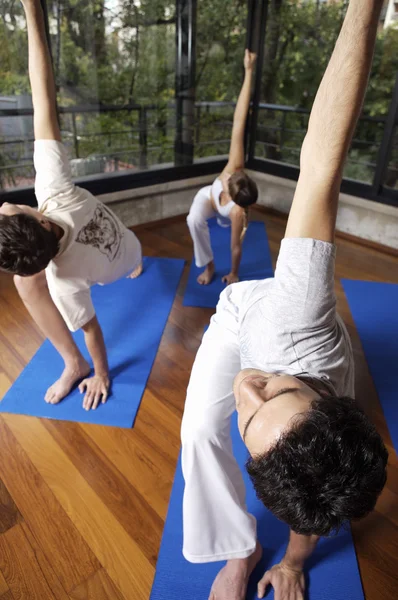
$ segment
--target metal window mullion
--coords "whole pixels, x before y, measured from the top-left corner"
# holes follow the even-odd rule
[[[259,3],[254,2],[254,7],[258,7],[253,15],[254,17],[251,24],[252,30],[251,37],[251,41],[253,41],[254,29],[258,16],[260,21],[257,48],[257,59],[254,89],[248,136],[249,138],[248,159],[249,163],[254,159],[256,138],[256,132],[261,91],[261,84],[264,56],[265,34],[268,11],[268,0],[260,0]]]
[[[373,195],[377,198],[380,194],[381,190],[387,170],[392,149],[395,130],[398,119],[398,72],[397,75],[393,95],[388,114],[385,124],[383,136],[378,155],[376,168],[372,188]]]
[[[176,0],[176,81],[175,85],[176,105],[175,165],[193,164],[194,147],[195,93],[196,37],[197,5],[197,0]]]

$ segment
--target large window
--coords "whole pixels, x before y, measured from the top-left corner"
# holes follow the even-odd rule
[[[345,15],[348,0],[229,0],[129,0],[40,0],[47,9],[47,23],[55,74],[61,129],[70,157],[74,176],[86,178],[86,185],[96,193],[114,190],[177,176],[193,175],[211,171],[213,161],[219,159],[218,169],[228,153],[234,108],[242,82],[244,49],[248,42],[259,55],[248,136],[248,167],[297,178],[301,146],[307,129],[310,110]],[[363,111],[344,171],[346,190],[383,201],[395,202],[397,185],[397,133],[392,109],[398,62],[398,30],[391,0],[386,0],[380,23],[372,72]],[[0,0],[0,189],[6,190],[33,185],[34,181],[32,107],[27,69],[27,38],[24,14],[19,0]],[[394,145],[388,134],[395,127]]]
[[[174,164],[175,117],[174,98],[176,43],[175,0],[60,0],[47,3],[48,24],[56,83],[62,135],[70,156],[74,177],[125,170],[138,170],[161,164]],[[20,1],[2,0],[0,28],[0,109],[32,109],[27,67],[28,59],[26,25]],[[4,188],[32,185],[34,176],[32,160],[33,144],[32,118],[23,116],[1,116],[0,121],[0,184]]]
[[[255,150],[255,157],[291,164],[295,166],[299,165],[300,150],[308,124],[308,117],[319,84],[328,62],[344,18],[347,2],[309,0],[302,2],[295,0],[272,0],[267,20],[258,122]],[[398,29],[385,25],[384,16],[380,25],[371,77],[362,117],[357,128],[344,173],[344,177],[371,184],[375,174],[378,154],[393,91],[398,64]]]
[[[247,31],[247,2],[240,0],[230,0],[227,7],[225,0],[197,0],[197,37],[196,52],[197,58],[195,79],[196,87],[195,150],[195,158],[222,156],[228,155],[234,108],[242,83],[243,71],[243,60]]]
[[[33,146],[33,122],[31,116],[21,116],[17,113],[22,109],[32,109],[30,89],[27,73],[28,61],[26,27],[22,5],[14,0],[1,0],[0,7],[0,110],[7,110],[7,116],[0,118],[0,188],[8,189],[21,185],[31,185],[34,177],[32,158]]]
[[[63,111],[61,120],[63,137],[70,147],[70,154],[76,159],[71,163],[76,177],[94,173],[140,169],[159,164],[172,162],[175,125],[173,108],[175,69],[175,0],[92,0],[88,2],[65,0],[64,2],[48,3],[51,42],[58,92],[58,102]]]

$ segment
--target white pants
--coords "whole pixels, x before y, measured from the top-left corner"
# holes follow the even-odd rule
[[[203,267],[210,263],[213,259],[213,254],[211,246],[209,230],[207,220],[217,215],[217,221],[220,226],[225,227],[229,227],[231,223],[229,218],[223,217],[216,212],[213,207],[210,199],[211,193],[211,186],[206,186],[199,191],[194,198],[189,214],[187,218],[187,222],[194,245],[194,251],[195,263],[197,267]]]
[[[207,221],[218,213],[212,207],[210,196],[211,186],[206,186],[197,193],[193,201],[189,214],[187,218],[187,222],[194,245],[194,251],[195,263],[197,267],[204,267],[213,260],[213,253],[211,247],[209,230]]]
[[[230,433],[231,416],[235,410],[235,401],[232,389],[233,381],[240,369],[240,356],[237,336],[238,326],[232,303],[225,301],[234,286],[229,286],[221,295],[218,308],[205,335],[196,357],[189,384],[182,427],[182,464],[185,486],[183,505],[183,554],[188,561],[198,563],[249,557],[254,552],[256,544],[256,519],[247,513],[245,501],[245,487],[240,469],[233,455]],[[227,309],[222,309],[224,303]]]

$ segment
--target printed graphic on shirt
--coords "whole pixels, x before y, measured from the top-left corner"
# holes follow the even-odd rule
[[[99,205],[96,209],[93,217],[79,232],[76,238],[76,242],[94,247],[107,256],[108,260],[111,262],[115,259],[118,253],[123,235],[119,225],[114,216],[105,206]]]

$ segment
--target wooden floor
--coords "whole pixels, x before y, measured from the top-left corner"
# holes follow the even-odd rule
[[[179,447],[179,431],[188,377],[204,328],[213,310],[182,308],[182,297],[187,277],[186,267],[137,418],[134,430],[128,430],[2,414],[0,418],[0,600],[56,599],[97,600],[114,599],[145,600],[149,598]],[[343,277],[398,282],[397,258],[339,238],[336,280],[338,306],[352,337],[356,357],[358,397],[377,425],[390,450],[389,482],[374,514],[353,527],[364,590],[367,600],[396,600],[398,596],[398,463],[339,279]],[[0,398],[5,393],[42,342],[42,337],[19,301],[10,276],[0,274]],[[185,222],[181,221],[139,229],[139,234],[146,255],[191,258],[192,248]],[[285,218],[259,213],[255,217],[266,221],[274,264],[285,225]]]

